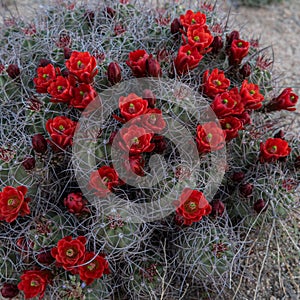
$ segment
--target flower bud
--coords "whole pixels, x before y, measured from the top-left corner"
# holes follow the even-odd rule
[[[177,18],[175,18],[171,24],[171,32],[172,34],[176,34],[180,33],[180,29],[183,29],[183,25],[182,27],[180,20]]]
[[[10,64],[6,70],[7,74],[13,79],[17,78],[20,74],[20,70],[18,66],[15,64]]]
[[[225,207],[224,203],[220,200],[214,200],[210,203],[212,207],[212,211],[210,215],[213,217],[215,217],[222,216],[224,212],[225,208]]]
[[[122,79],[121,69],[119,65],[115,62],[111,62],[108,67],[107,71],[108,81],[113,85],[114,85],[120,82]]]
[[[231,179],[236,182],[240,182],[244,180],[245,176],[245,173],[241,171],[240,172],[236,172],[232,174]]]
[[[166,150],[167,146],[166,142],[163,136],[154,136],[153,139],[154,144],[155,142],[155,147],[153,151],[156,153],[161,154]]]
[[[70,193],[64,200],[64,206],[67,208],[70,213],[75,214],[79,214],[83,212],[87,212],[87,208],[85,207],[88,202],[87,201],[82,195],[81,193]]]
[[[215,36],[212,43],[211,43],[210,47],[212,47],[212,51],[210,51],[214,54],[218,54],[223,47],[223,41],[221,36]]]
[[[258,214],[265,211],[267,208],[267,206],[264,200],[262,199],[257,200],[254,204],[253,207],[253,208]]]
[[[50,64],[51,64],[51,61],[47,59],[40,59],[39,64],[38,66],[41,67],[45,67]]]
[[[284,137],[284,131],[283,130],[279,130],[274,136],[274,138],[278,138],[283,139]]]
[[[4,283],[2,286],[0,291],[3,298],[8,298],[10,299],[15,297],[19,294],[19,290],[17,286],[17,285],[9,283]]]
[[[230,47],[233,41],[236,40],[240,39],[240,36],[238,31],[235,30],[233,31],[228,35],[226,36],[227,46],[229,46]]]
[[[146,63],[146,71],[148,76],[154,77],[158,77],[162,75],[162,73],[160,65],[158,61],[151,55],[147,58]]]
[[[41,134],[37,134],[32,137],[32,146],[33,150],[37,152],[37,153],[44,154],[47,150],[47,142],[43,135]]]
[[[113,141],[118,132],[119,131],[113,131],[110,136],[109,139],[109,140],[108,144],[111,145],[113,144]]]
[[[242,76],[244,79],[250,76],[251,72],[251,66],[247,63],[248,64],[244,64],[243,66],[239,71],[239,72]]]
[[[116,12],[115,11],[115,10],[110,7],[107,7],[105,11],[106,14],[111,18],[113,18],[114,17]]]
[[[26,171],[30,171],[35,168],[35,158],[33,157],[27,157],[22,163],[22,165]]]
[[[63,51],[64,49],[64,57],[65,59],[69,59],[71,57],[72,51],[69,47],[64,47]]]
[[[55,260],[51,254],[51,250],[48,250],[42,249],[40,253],[36,256],[38,262],[44,265],[48,265],[52,264]]]
[[[242,196],[247,197],[251,196],[251,195],[253,191],[253,185],[248,183],[247,184],[243,184],[239,187],[241,188],[239,189]]]
[[[154,108],[156,103],[156,98],[152,91],[148,89],[146,89],[143,91],[143,95],[142,98],[148,101],[148,107],[150,108]]]

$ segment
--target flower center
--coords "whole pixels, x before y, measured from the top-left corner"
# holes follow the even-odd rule
[[[134,145],[138,145],[139,144],[139,140],[138,137],[134,137],[132,140],[132,142]]]
[[[84,96],[84,92],[82,91],[80,91],[80,95],[83,96]]]
[[[108,184],[106,183],[110,182],[110,179],[109,178],[105,176],[105,177],[102,178],[103,183]]]
[[[84,67],[83,66],[82,62],[79,60],[77,63],[77,67],[80,68]]]
[[[61,125],[57,128],[61,131],[64,131],[65,129],[63,125]]]
[[[208,133],[207,136],[207,140],[210,141],[211,141],[211,140],[213,136],[211,133]]]
[[[45,80],[48,76],[48,74],[43,74],[42,78],[43,77]]]
[[[134,113],[135,111],[135,105],[132,103],[130,103],[129,106],[129,111],[128,109],[129,113]]]
[[[189,49],[187,52],[187,55],[191,55],[191,51]]]
[[[74,250],[72,249],[68,249],[66,252],[66,256],[71,257],[74,255]]]
[[[193,18],[191,21],[192,24],[195,24],[196,22],[197,21]]]
[[[295,100],[295,96],[293,95],[292,96],[291,94],[290,99],[292,102]]]
[[[195,36],[194,39],[194,41],[199,41],[200,40],[199,36]]]
[[[269,147],[269,152],[272,153],[276,153],[277,151],[277,146],[276,145],[272,146],[270,149]]]
[[[242,47],[243,45],[242,41],[241,43],[240,41],[237,45],[238,47]]]
[[[226,123],[225,127],[227,128],[225,129],[231,129],[232,128],[231,124],[227,123]]]
[[[150,123],[154,125],[157,119],[155,114],[151,114],[149,120]]]
[[[222,86],[220,85],[222,84],[220,80],[215,80],[215,84],[218,86]]]
[[[196,203],[192,202],[191,203],[190,201],[189,206],[191,210],[195,210],[197,206]]]
[[[250,90],[250,94],[252,95],[256,93],[255,92],[254,90]]]
[[[225,104],[229,103],[228,102],[228,99],[223,99],[222,103]]]
[[[36,280],[32,280],[30,283],[30,286],[34,287],[39,286],[39,284]]]
[[[9,198],[7,202],[8,206],[12,206],[16,203],[16,199],[12,198],[10,198],[10,200]]]
[[[63,89],[63,86],[57,86],[57,90],[60,91],[64,90]]]
[[[92,262],[88,265],[87,264],[87,269],[91,271],[95,269],[96,265],[96,263]]]

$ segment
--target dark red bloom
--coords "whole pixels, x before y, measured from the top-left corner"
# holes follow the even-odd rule
[[[19,294],[19,290],[17,286],[17,285],[9,283],[4,283],[2,286],[0,291],[3,298],[8,298],[10,299],[15,297]]]
[[[16,188],[9,186],[5,186],[0,194],[0,220],[4,220],[9,223],[14,221],[19,215],[24,216],[30,214],[30,210],[28,204],[31,199],[29,198],[24,198],[27,192],[27,188],[24,186],[19,186]]]
[[[254,110],[258,109],[262,107],[262,101],[264,100],[264,96],[260,93],[258,85],[254,84],[255,83],[250,83],[249,84],[247,80],[244,80],[241,87],[240,94],[242,99],[242,103],[244,104],[245,109],[249,109]]]
[[[35,164],[36,162],[34,157],[27,157],[23,160],[22,165],[26,171],[30,171],[34,169],[35,168]]]
[[[18,66],[15,64],[11,64],[7,67],[6,71],[10,78],[11,77],[13,79],[17,78],[20,74],[20,70]]]
[[[36,258],[39,263],[44,265],[48,265],[52,264],[55,260],[53,256],[51,254],[51,250],[42,249],[37,255]]]
[[[211,98],[214,98],[216,95],[221,93],[227,91],[230,85],[230,80],[225,77],[224,71],[222,71],[216,68],[209,75],[209,70],[206,70],[203,75],[202,79],[203,85],[203,90],[206,95]]]
[[[238,136],[238,131],[242,129],[243,125],[243,123],[237,118],[232,116],[228,116],[223,119],[220,120],[220,123],[222,128],[225,132],[226,136],[226,141],[228,142]]]
[[[52,64],[48,63],[47,65],[42,67],[42,66],[37,68],[37,77],[33,79],[36,89],[37,92],[40,93],[47,93],[48,88],[54,79],[56,79],[58,69],[57,71],[54,66]]]
[[[181,46],[179,49],[178,54],[174,61],[175,69],[176,67],[176,72],[180,75],[184,74],[198,66],[203,57],[200,53],[196,47],[192,47],[191,45],[187,44],[188,45]]]
[[[206,15],[200,12],[196,12],[195,14],[192,10],[187,10],[185,14],[180,16],[180,23],[187,29],[192,25],[198,24],[197,25],[201,26],[205,25],[206,21]]]
[[[224,92],[215,96],[214,100],[211,105],[211,107],[214,112],[218,118],[223,118],[227,116],[233,115],[237,115],[241,114],[244,110],[244,106],[241,101],[241,96],[240,98],[239,92],[237,88],[234,88],[227,92]]]
[[[67,195],[67,196],[63,201],[64,205],[70,213],[77,215],[81,215],[80,214],[85,212],[89,212],[89,210],[86,206],[88,203],[86,199],[82,196],[82,193],[71,193]]]
[[[213,217],[218,217],[223,215],[225,208],[225,207],[224,203],[220,200],[214,200],[211,202],[212,210],[210,215]]]
[[[96,67],[97,66],[96,59],[93,55],[92,57],[89,52],[83,52],[73,51],[69,60],[67,60],[65,64],[71,75],[73,75],[77,80],[82,82],[88,84],[92,83],[93,79],[97,75],[98,71]]]
[[[229,48],[234,40],[238,40],[240,39],[240,35],[238,31],[235,30],[233,31],[228,35],[226,36],[227,48],[229,45]]]
[[[130,157],[129,155],[129,160],[127,159],[124,160],[124,166],[127,171],[128,172],[132,172],[137,175],[140,176],[144,176],[145,174],[144,169],[145,165],[145,161],[141,155],[131,155]]]
[[[151,55],[147,58],[146,63],[146,71],[148,76],[153,77],[160,77],[162,75],[162,71],[159,62]]]
[[[111,62],[108,67],[107,72],[108,81],[113,85],[114,85],[120,82],[122,78],[121,69],[118,63],[115,62]]]
[[[142,127],[140,127],[136,125],[132,125],[128,127],[123,127],[120,131],[121,140],[119,143],[120,147],[124,150],[128,152],[130,152],[131,155],[135,155],[140,154],[144,152],[152,152],[155,146],[151,141],[152,137],[153,137],[153,133],[149,133],[149,131]]]
[[[235,39],[231,44],[229,55],[229,63],[232,65],[239,65],[244,57],[248,54],[250,46],[250,43],[246,41],[238,39]]]
[[[43,154],[47,151],[47,142],[43,135],[41,134],[35,134],[32,138],[32,147],[34,151],[38,153]]]
[[[174,34],[177,34],[181,31],[179,30],[184,28],[183,27],[180,22],[181,21],[177,18],[176,18],[172,21],[171,26],[171,32],[174,36]]]
[[[215,36],[213,40],[213,41],[210,46],[211,46],[212,50],[211,53],[216,54],[217,54],[222,50],[223,46],[223,41],[221,36]]]
[[[55,259],[58,265],[62,266],[65,270],[72,271],[76,272],[75,268],[82,263],[83,257],[85,253],[86,249],[85,250],[86,239],[84,236],[80,236],[73,240],[71,236],[67,236],[58,241],[57,246],[51,249],[51,254]]]
[[[291,151],[291,149],[286,141],[282,139],[278,138],[268,138],[265,143],[261,143],[260,146],[260,161],[261,163],[268,162],[273,162],[281,158],[285,157],[289,155]]]
[[[216,151],[224,147],[225,143],[225,134],[221,128],[217,126],[217,124],[213,122],[207,122],[209,123],[205,123],[202,127],[200,124],[197,128],[197,131],[196,140],[199,153],[207,153],[211,151]]]
[[[50,275],[49,271],[39,270],[26,270],[21,276],[21,281],[18,285],[18,289],[23,291],[26,299],[37,297],[38,295],[40,300],[43,299],[46,288],[48,283],[49,283],[51,275]]]
[[[50,142],[51,144],[54,148],[54,150],[63,149],[72,144],[72,139],[76,128],[77,122],[75,122],[64,116],[58,116],[53,119],[49,119],[46,124],[46,129],[49,133],[51,137],[51,141]]]
[[[292,88],[285,88],[282,92],[278,97],[274,98],[270,101],[266,107],[267,110],[270,111],[286,110],[291,111],[295,111],[296,109],[295,105],[297,104],[298,99],[298,95],[292,92]]]
[[[256,213],[260,214],[259,213],[266,211],[267,207],[267,205],[263,199],[260,199],[258,200],[254,203],[253,208],[256,212]]]
[[[98,169],[98,170],[91,173],[89,183],[90,187],[96,190],[95,194],[100,197],[105,197],[108,193],[112,191],[113,188],[119,185],[120,185],[120,181],[118,175],[114,169],[108,166],[103,166]]]
[[[51,82],[47,90],[48,92],[52,97],[51,101],[55,103],[61,102],[64,103],[68,103],[72,99],[73,95],[72,87],[69,80],[66,78],[62,76],[58,76]]]
[[[125,119],[127,121],[143,114],[146,112],[148,105],[148,101],[141,98],[135,94],[131,93],[126,97],[121,96],[119,100],[119,106],[121,114]]]
[[[108,263],[104,255],[97,255],[93,252],[87,252],[85,255],[83,265],[79,267],[79,273],[80,279],[86,283],[88,285],[89,285],[96,279],[100,278],[105,274],[109,274],[110,272]]]
[[[241,182],[243,181],[245,177],[245,173],[241,171],[237,172],[236,172],[232,174],[231,179],[236,182]]]
[[[149,56],[147,52],[144,50],[137,50],[129,53],[129,58],[126,62],[127,65],[131,68],[132,72],[135,77],[145,77],[146,75],[147,70],[146,69],[146,61]]]
[[[82,83],[73,89],[73,96],[70,102],[70,105],[76,108],[80,109],[84,109],[94,100],[97,95],[97,93],[92,87],[92,86],[88,84]]]
[[[50,64],[51,64],[51,61],[47,59],[42,59],[44,58],[40,59],[38,67],[45,67]]]
[[[242,184],[239,189],[240,192],[242,196],[247,197],[251,196],[253,191],[253,185],[249,183],[244,183],[246,184]]]
[[[178,201],[174,203],[177,207],[176,214],[184,218],[183,223],[185,225],[191,225],[192,223],[200,221],[202,217],[211,214],[212,208],[208,202],[203,194],[199,191],[190,189],[191,188],[185,188],[182,193]]]
[[[210,46],[213,41],[213,37],[207,26],[195,25],[193,25],[188,27],[187,34],[188,44],[189,44],[194,47],[197,47],[198,51],[202,54],[204,54],[206,49]],[[185,39],[184,37],[183,35],[183,39]]]
[[[239,72],[242,76],[244,78],[248,78],[250,76],[252,69],[251,71],[251,67],[249,63],[245,63],[247,64],[244,64],[242,68],[239,71]]]

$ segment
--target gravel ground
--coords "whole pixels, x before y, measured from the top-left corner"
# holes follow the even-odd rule
[[[264,228],[263,232],[258,231],[251,233],[251,237],[254,241],[249,253],[243,275],[234,280],[232,289],[227,291],[226,300],[236,299],[241,300],[255,299],[264,300],[295,300],[300,299],[300,268],[299,263],[300,249],[300,212],[296,210],[284,220],[276,220],[270,225]],[[271,5],[263,8],[231,7],[230,28],[240,30],[243,38],[259,38],[262,46],[272,46],[275,60],[273,71],[282,76],[278,87],[293,87],[300,95],[300,0],[286,0],[283,4]],[[6,11],[6,16],[17,13],[25,18],[29,17],[40,10],[46,1],[28,0],[15,1],[11,0],[0,0],[4,7],[0,10],[2,14]],[[298,115],[289,116],[295,121],[294,129],[299,135],[299,112],[300,108],[298,104]],[[225,12],[229,12],[231,4],[229,1],[219,0]]]

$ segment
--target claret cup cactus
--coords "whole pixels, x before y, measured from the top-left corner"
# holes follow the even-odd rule
[[[1,29],[0,73],[1,125],[0,166],[0,245],[1,293],[3,298],[81,299],[224,299],[226,292],[246,268],[244,264],[252,242],[250,234],[279,218],[284,218],[297,206],[295,194],[299,179],[299,137],[291,132],[280,119],[281,113],[292,115],[299,97],[291,87],[279,88],[268,59],[268,50],[259,48],[259,43],[226,26],[225,20],[217,5],[202,1],[188,8],[177,2],[150,7],[141,1],[106,1],[94,3],[60,2],[51,5],[28,23],[18,19],[6,20]]]

